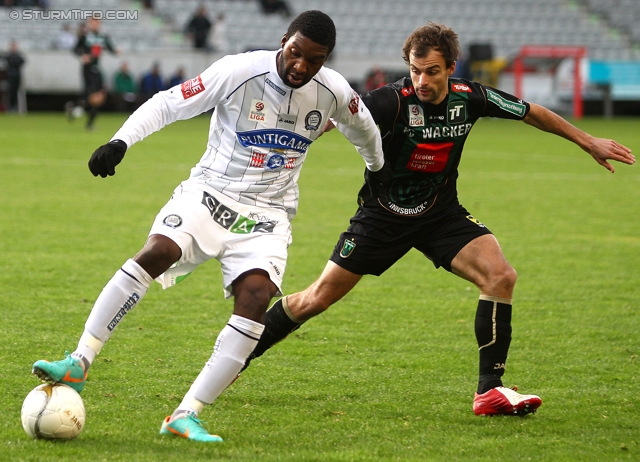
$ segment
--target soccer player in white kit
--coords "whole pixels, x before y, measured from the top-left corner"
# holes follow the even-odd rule
[[[297,181],[310,144],[318,137],[329,118],[337,122],[338,129],[354,144],[365,162],[367,179],[373,191],[388,181],[389,174],[384,163],[379,132],[367,108],[341,75],[323,66],[334,47],[336,33],[333,21],[321,11],[306,11],[292,21],[277,51],[258,51],[223,57],[195,78],[156,95],[133,113],[108,143],[95,151],[89,162],[91,172],[104,178],[111,175],[129,147],[171,122],[191,118],[213,108],[207,148],[188,178],[179,185],[155,219],[145,246],[112,277],[96,301],[75,351],[59,362],[35,361],[32,372],[44,380],[67,384],[80,392],[84,386],[88,368],[123,317],[139,303],[154,278],[166,289],[178,282],[204,261],[215,258],[221,263],[225,296],[234,298],[234,313],[217,338],[212,355],[173,414],[164,420],[159,433],[176,435],[196,441],[219,442],[221,438],[206,431],[197,417],[206,404],[211,404],[236,377],[262,334],[264,315],[272,297],[281,294],[281,282],[286,268],[287,248],[291,241],[290,221],[296,213],[298,197]]]

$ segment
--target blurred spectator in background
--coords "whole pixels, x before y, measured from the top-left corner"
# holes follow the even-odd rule
[[[157,62],[152,65],[152,69],[142,77],[139,88],[139,102],[142,104],[155,94],[165,89],[164,83],[160,74],[160,66]]]
[[[204,50],[209,50],[208,39],[209,33],[213,25],[207,16],[206,7],[200,7],[192,17],[188,23],[185,31],[189,39],[193,41],[193,45],[195,49]]]
[[[259,0],[264,14],[271,14],[278,13],[285,17],[291,17],[291,12],[288,5],[285,0]]]
[[[79,38],[76,46],[74,50],[76,54],[80,56],[83,67],[82,69],[84,85],[84,104],[88,114],[86,128],[91,131],[94,127],[94,122],[100,108],[106,101],[106,90],[104,86],[102,74],[98,66],[100,57],[104,49],[106,49],[114,54],[118,53],[111,43],[110,38],[100,32],[100,20],[96,18],[91,18],[87,21],[86,30]],[[73,102],[68,102],[66,108],[67,114],[70,120],[72,120],[77,111],[74,111]]]
[[[61,50],[73,50],[78,42],[78,35],[72,31],[71,24],[65,23],[59,33],[54,42],[54,48]]]
[[[114,77],[114,84],[113,91],[116,101],[116,107],[119,112],[131,112],[135,109],[137,96],[136,93],[136,87],[134,79],[129,70],[127,62],[123,62],[119,70]]]
[[[371,91],[387,84],[387,78],[385,73],[380,67],[375,66],[371,70],[366,79],[365,84],[365,91]]]
[[[167,82],[166,88],[170,88],[174,86],[178,85],[182,83],[186,80],[185,75],[184,69],[183,67],[179,67],[176,71],[169,79]]]
[[[21,83],[21,67],[25,64],[25,60],[19,51],[17,42],[13,39],[10,43],[9,50],[5,57],[7,64],[7,75],[9,95],[9,112],[17,112],[19,108],[18,105],[18,95]]]
[[[226,18],[224,13],[219,13],[215,21],[213,29],[211,43],[213,51],[226,53],[228,50],[228,44],[226,36]]]

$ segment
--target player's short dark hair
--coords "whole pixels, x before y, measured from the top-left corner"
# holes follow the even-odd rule
[[[310,39],[314,42],[327,47],[330,54],[333,50],[336,42],[336,30],[334,22],[329,16],[322,12],[317,10],[309,10],[298,15],[291,23],[287,31],[287,37],[291,37],[297,32]]]
[[[460,47],[457,33],[445,25],[429,22],[428,25],[417,28],[405,41],[402,51],[404,60],[408,65],[411,52],[418,58],[426,57],[429,52],[434,49],[440,52],[444,58],[446,67],[451,67],[458,58],[460,51]]]

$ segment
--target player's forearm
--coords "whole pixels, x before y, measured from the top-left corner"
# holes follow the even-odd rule
[[[356,148],[363,158],[368,169],[375,172],[380,170],[384,164],[384,159],[381,138],[378,129],[373,120],[370,116],[365,106],[363,111],[355,114],[349,124],[340,122],[337,127]]]
[[[530,111],[524,120],[524,122],[539,129],[562,137],[576,144],[589,153],[594,137],[576,127],[555,113],[537,104],[531,103]]]
[[[151,98],[141,106],[129,117],[118,131],[113,135],[112,140],[121,140],[125,142],[129,148],[134,144],[160,129],[172,121],[168,109],[161,96],[158,94]]]

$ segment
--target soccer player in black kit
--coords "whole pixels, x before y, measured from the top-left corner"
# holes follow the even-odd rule
[[[341,236],[320,278],[305,290],[282,298],[267,312],[264,333],[246,365],[310,318],[322,312],[349,292],[365,274],[380,275],[413,247],[423,253],[433,264],[475,284],[480,291],[475,320],[475,333],[479,349],[479,378],[472,411],[478,415],[523,415],[536,411],[543,401],[537,395],[523,395],[502,383],[511,337],[512,296],[517,274],[508,263],[494,235],[458,202],[456,183],[464,143],[474,123],[481,117],[494,117],[518,120],[571,141],[588,153],[600,164],[613,172],[609,159],[632,165],[636,161],[631,150],[612,140],[596,138],[580,130],[544,107],[520,100],[509,94],[471,81],[452,78],[459,50],[457,33],[445,26],[432,23],[417,29],[407,38],[403,47],[403,57],[409,67],[410,76],[361,96],[381,131],[386,165],[390,165],[393,175],[392,183],[373,197],[367,184],[359,191],[358,208],[347,230]],[[380,187],[365,174],[365,180],[375,190]]]
[[[86,129],[93,129],[95,119],[101,106],[106,102],[106,91],[104,87],[103,78],[98,65],[100,56],[105,49],[115,54],[118,52],[113,46],[108,36],[105,35],[100,32],[100,20],[95,18],[90,18],[87,23],[87,30],[79,38],[74,51],[81,59],[83,65],[82,70],[84,89],[85,107],[88,113]],[[67,104],[67,111],[70,117],[72,105]]]

